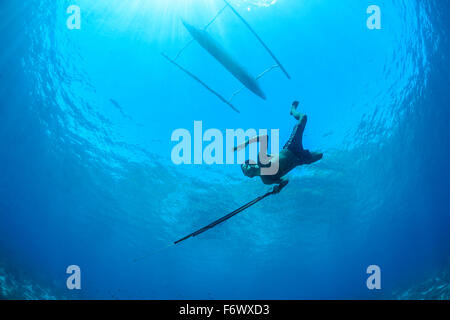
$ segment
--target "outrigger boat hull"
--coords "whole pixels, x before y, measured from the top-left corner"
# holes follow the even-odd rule
[[[266,96],[260,87],[258,81],[248,73],[246,69],[240,64],[228,53],[226,49],[210,36],[208,32],[204,30],[201,30],[188,23],[183,20],[183,24],[195,40],[210,54],[220,63],[237,79],[247,88],[262,99],[266,100]]]

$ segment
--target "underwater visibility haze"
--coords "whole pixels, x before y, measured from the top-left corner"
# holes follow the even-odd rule
[[[445,0],[314,0],[230,0],[231,4],[260,37],[290,75],[291,80],[277,67],[260,78],[258,96],[246,88],[232,98],[237,112],[162,56],[173,58],[188,44],[176,61],[227,100],[248,81],[237,79],[197,42],[183,24],[183,20],[198,29],[207,25],[226,4],[221,0],[22,0],[1,0],[0,5],[0,238],[0,299],[448,299],[450,275],[450,200],[449,187],[450,51],[448,14],[450,2]],[[280,148],[288,140],[296,121],[289,114],[292,100],[300,100],[299,110],[309,116],[303,140],[304,147],[325,153],[322,161],[297,168],[288,175],[290,183],[278,194],[266,198],[231,219],[198,236],[173,246],[175,241],[266,193],[271,187],[244,176],[239,165],[174,164],[170,156],[176,143],[170,140],[174,131],[181,128],[194,132],[194,121],[202,121],[203,129],[280,129]],[[206,31],[233,57],[232,69],[239,64],[255,77],[274,65],[274,59],[230,8],[225,8]],[[72,264],[81,268],[81,290],[68,290],[66,268]],[[381,268],[381,290],[368,290],[366,269],[373,264]],[[381,29],[369,29],[367,7],[377,4],[381,13]],[[80,7],[81,29],[68,29],[68,6]]]

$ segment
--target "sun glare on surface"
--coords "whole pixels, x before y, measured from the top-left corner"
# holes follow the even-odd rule
[[[191,22],[199,27],[204,26],[220,12],[226,5],[225,0],[113,0],[103,1],[79,0],[79,6],[87,12],[89,12],[89,16],[95,19],[96,28],[101,32],[110,34],[112,33],[117,34],[121,32],[132,33],[134,38],[147,40],[156,39],[163,41],[169,39],[176,40],[184,34],[184,30],[180,20],[181,18]],[[238,11],[251,11],[252,9],[270,7],[278,1],[276,0],[228,0],[228,3],[235,7]],[[218,22],[220,29],[220,18]]]

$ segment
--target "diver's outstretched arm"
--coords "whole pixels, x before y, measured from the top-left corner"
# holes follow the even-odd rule
[[[233,148],[233,151],[238,151],[245,148],[246,147],[250,144],[261,141],[261,139],[266,139],[269,137],[266,135],[258,135],[260,136],[256,136],[248,140],[244,143],[237,146]]]
[[[298,111],[297,108],[299,104],[299,102],[298,101],[294,101],[292,104],[290,114],[296,119],[300,122],[302,121],[302,120],[306,115]]]

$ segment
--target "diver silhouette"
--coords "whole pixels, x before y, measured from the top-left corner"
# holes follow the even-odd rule
[[[262,145],[258,159],[258,163],[252,163],[248,160],[241,166],[243,173],[247,176],[252,178],[256,176],[260,176],[264,184],[272,185],[276,184],[271,191],[269,191],[228,214],[200,229],[174,242],[175,245],[180,243],[192,237],[195,237],[209,230],[233,217],[271,195],[279,193],[289,182],[284,176],[296,167],[302,165],[314,163],[322,159],[323,154],[319,152],[313,152],[303,149],[302,137],[307,121],[307,116],[297,111],[299,101],[294,101],[291,107],[291,114],[298,122],[294,128],[290,138],[281,151],[277,156],[272,156],[260,153],[265,153],[266,148]],[[233,151],[238,151],[253,143],[257,142],[261,143],[263,138],[265,139],[265,146],[267,146],[267,135],[259,135],[247,140],[246,142],[233,148]],[[277,169],[271,174],[262,173],[262,168],[265,168],[273,166]],[[264,164],[259,159],[268,159],[268,163]]]
[[[262,149],[260,152],[257,163],[253,163],[248,159],[241,167],[242,171],[246,176],[251,178],[259,176],[264,184],[270,185],[277,184],[273,189],[274,193],[278,193],[288,184],[289,180],[285,178],[285,175],[298,166],[307,164],[311,164],[316,162],[323,158],[323,153],[317,152],[311,152],[303,148],[303,135],[307,121],[307,116],[297,110],[299,102],[295,100],[292,104],[290,113],[298,122],[294,128],[288,141],[278,155],[274,156],[260,153],[264,151]],[[261,143],[263,138],[267,142],[267,135],[260,135],[247,140],[245,143],[238,146],[232,150],[237,151],[243,149],[249,145],[256,142]],[[266,174],[262,172],[262,168],[272,167],[271,166],[278,168],[273,174]],[[270,159],[267,163],[263,164],[260,160],[265,158]]]

